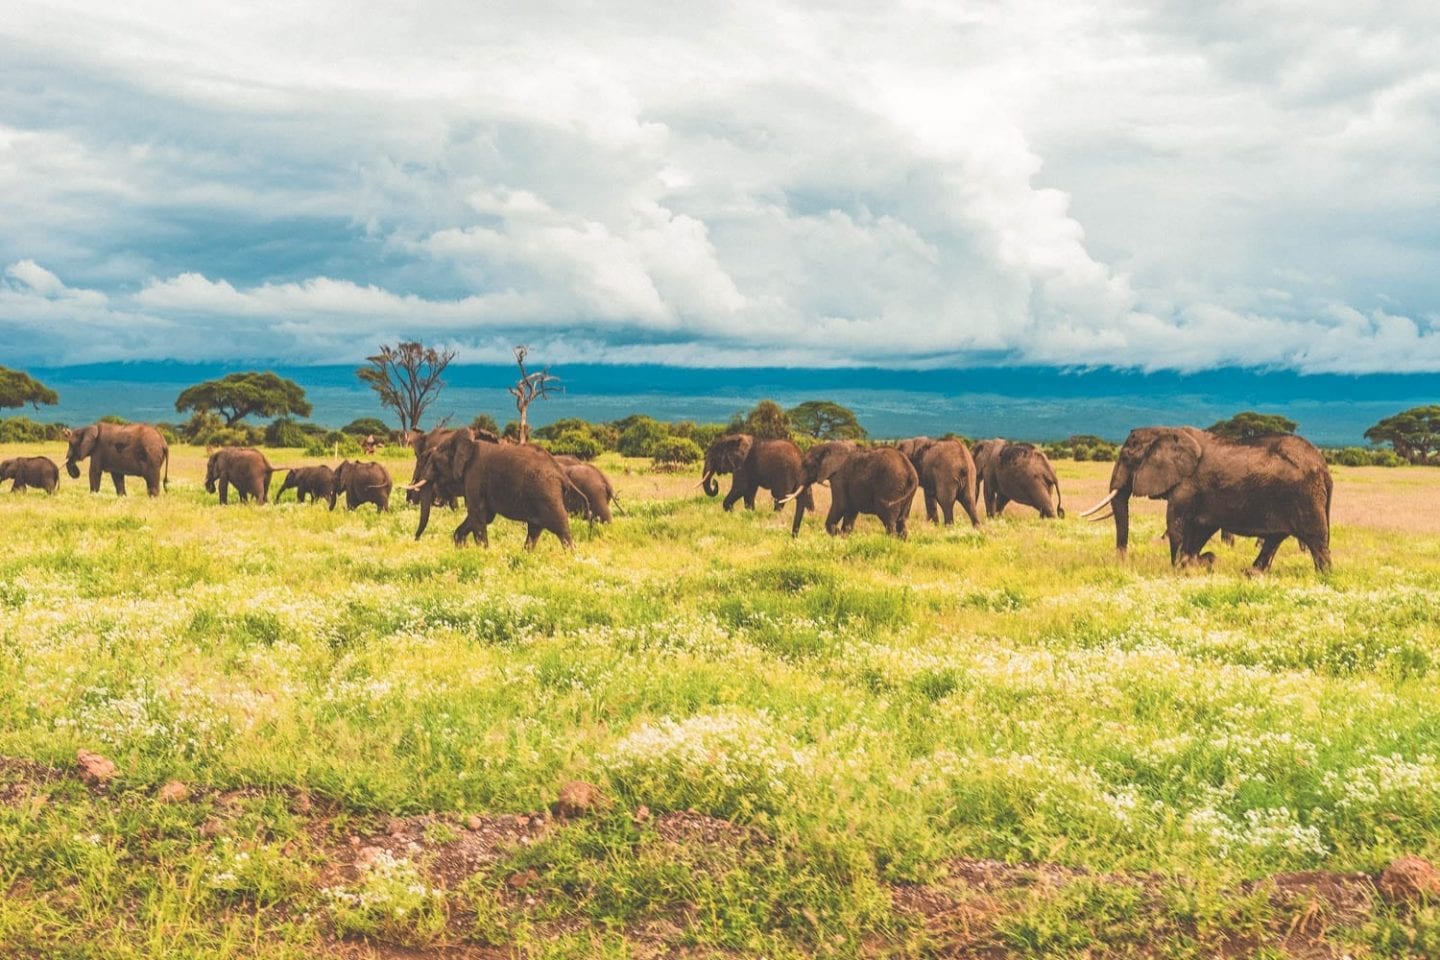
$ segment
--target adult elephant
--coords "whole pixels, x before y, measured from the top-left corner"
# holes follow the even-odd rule
[[[941,514],[947,527],[954,523],[954,503],[959,502],[975,528],[980,525],[976,503],[977,469],[968,447],[958,439],[935,440],[927,437],[917,437],[900,441],[895,448],[907,457],[915,468],[924,494],[927,520],[938,523]]]
[[[412,431],[407,442],[415,454],[416,460],[410,483],[406,488],[406,501],[420,506],[420,515],[415,536],[417,540],[422,536],[427,527],[432,507],[437,504],[456,509],[463,494],[459,484],[451,481],[446,477],[439,477],[432,483],[420,485],[422,463],[428,450],[435,448],[456,434],[455,428],[437,427],[425,433]]]
[[[1273,435],[1235,442],[1191,427],[1150,427],[1131,430],[1112,470],[1109,495],[1083,514],[1090,517],[1109,505],[1115,522],[1117,550],[1123,558],[1128,548],[1130,496],[1166,500],[1166,535],[1170,542],[1172,565],[1213,564],[1214,553],[1201,552],[1210,538],[1222,528],[1234,535],[1259,538],[1260,551],[1250,570],[1257,574],[1268,570],[1283,539],[1293,535],[1310,554],[1317,572],[1331,569],[1329,541],[1333,480],[1322,455],[1311,443],[1292,435]]]
[[[346,500],[346,509],[352,511],[367,503],[374,503],[380,512],[387,512],[392,485],[392,479],[384,466],[377,462],[365,462],[345,460],[335,469],[334,482],[336,493],[344,492]]]
[[[747,509],[754,509],[757,491],[762,488],[769,490],[775,500],[775,510],[780,510],[791,494],[802,488],[802,455],[798,445],[787,439],[758,439],[748,434],[733,434],[717,438],[707,449],[700,484],[709,497],[717,496],[719,489],[716,474],[733,473],[732,485],[721,506],[729,512],[737,501],[743,500]],[[806,505],[813,508],[813,500]]]
[[[295,489],[298,502],[303,503],[308,495],[312,503],[321,500],[327,501],[331,510],[335,507],[338,493],[335,478],[335,471],[325,464],[317,466],[293,468],[289,470],[285,479],[275,495],[274,500],[278,503],[286,490]]]
[[[532,549],[542,532],[551,531],[567,549],[573,546],[564,500],[568,489],[583,497],[569,480],[560,464],[547,452],[532,445],[501,444],[492,432],[462,428],[427,450],[417,468],[419,479],[412,485],[415,490],[446,482],[461,488],[466,504],[466,516],[452,536],[457,547],[469,536],[488,547],[488,524],[498,515],[527,524],[526,550]]]
[[[992,439],[976,444],[974,457],[982,490],[987,517],[1001,515],[1008,503],[1013,502],[1036,509],[1046,519],[1065,517],[1058,479],[1046,454],[1033,444],[1008,442],[1002,439]]]
[[[58,484],[59,469],[55,463],[47,457],[37,456],[8,459],[0,462],[0,482],[12,480],[12,492],[17,493],[23,492],[30,487],[42,488],[47,494],[53,495]]]
[[[827,533],[851,532],[858,514],[865,513],[876,516],[890,535],[905,538],[908,533],[908,517],[919,482],[917,472],[908,457],[891,447],[863,449],[848,441],[834,441],[816,445],[806,453],[803,463],[803,487],[781,501],[796,500],[796,508],[791,535],[798,535],[807,505],[812,507],[811,486],[829,481],[832,502],[825,523]]]
[[[242,503],[254,499],[263,504],[267,503],[270,483],[274,473],[280,469],[271,465],[262,452],[252,448],[224,448],[214,452],[208,459],[205,486],[207,493],[218,493],[220,505],[228,504],[229,487],[234,486]]]
[[[555,459],[565,471],[567,476],[580,495],[567,491],[564,502],[570,515],[582,516],[593,522],[608,523],[612,522],[611,504],[619,505],[612,483],[606,474],[597,467],[570,455],[557,455]]]
[[[89,458],[89,485],[92,493],[98,492],[103,474],[109,473],[117,495],[126,496],[125,476],[137,476],[144,479],[150,496],[155,497],[168,487],[168,444],[156,428],[147,424],[128,424],[122,425],[99,422],[86,427],[66,432],[68,447],[64,468],[72,479],[80,478],[79,462]]]

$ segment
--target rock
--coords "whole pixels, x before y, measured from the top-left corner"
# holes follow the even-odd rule
[[[190,790],[185,784],[179,781],[172,780],[166,783],[158,792],[158,799],[165,803],[180,803],[190,798]]]
[[[472,815],[467,818],[466,824],[467,829],[473,832],[478,832],[484,827],[484,821],[479,815]]]
[[[1408,903],[1426,899],[1440,900],[1440,872],[1428,861],[1417,856],[1404,856],[1392,862],[1381,874],[1377,882],[1377,887],[1382,895],[1391,903]]]
[[[83,780],[97,784],[103,784],[114,778],[117,773],[116,765],[102,755],[82,749],[77,752],[77,764]]]
[[[568,781],[561,786],[558,799],[552,806],[552,810],[559,816],[572,818],[584,816],[594,811],[603,804],[604,798],[598,787],[582,781]]]

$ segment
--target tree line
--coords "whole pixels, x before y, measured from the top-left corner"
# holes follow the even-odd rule
[[[418,430],[444,385],[443,374],[456,353],[405,341],[381,347],[356,373],[401,425],[397,432],[375,416],[356,419],[337,430],[304,420],[314,411],[300,384],[271,372],[237,372],[185,388],[176,399],[176,412],[191,414],[184,422],[156,424],[170,441],[210,446],[259,446],[301,448],[316,455],[335,451],[356,456],[367,437],[382,443],[399,443],[411,430]],[[803,445],[826,440],[866,440],[867,434],[852,410],[832,401],[810,400],[788,409],[768,399],[722,423],[665,422],[639,413],[604,423],[568,417],[534,429],[529,426],[529,406],[564,389],[559,377],[547,369],[529,370],[527,347],[515,347],[519,378],[508,390],[515,399],[517,416],[503,425],[484,413],[470,424],[519,442],[533,442],[552,451],[589,459],[608,451],[680,466],[698,461],[711,441],[725,433],[746,432],[761,438],[792,438]],[[1326,449],[1327,460],[1344,465],[1440,465],[1440,405],[1423,405],[1384,418],[1363,434],[1373,446]],[[58,393],[22,371],[0,366],[0,410],[58,404]],[[1295,432],[1298,423],[1280,414],[1245,411],[1211,425],[1209,431],[1234,439]],[[1094,435],[1076,435],[1042,445],[1049,457],[1112,462],[1119,445]],[[60,438],[65,425],[38,423],[24,416],[0,420],[0,442],[30,442]],[[247,421],[251,417],[271,420],[263,427]]]

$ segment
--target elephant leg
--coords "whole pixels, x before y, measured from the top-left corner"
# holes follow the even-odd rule
[[[1011,498],[1001,494],[997,494],[996,498],[995,515],[1002,515]]]
[[[1312,535],[1302,538],[1297,537],[1310,554],[1316,571],[1320,573],[1328,573],[1331,569],[1331,557],[1328,542],[1328,537],[1321,535]]]
[[[1214,565],[1215,556],[1214,552],[1202,552],[1206,544],[1219,530],[1218,525],[1204,524],[1194,521],[1186,521],[1183,530],[1180,562],[1182,566],[1189,565],[1202,565],[1208,568]]]
[[[924,498],[926,517],[931,523],[939,523],[939,518],[937,507],[937,496],[931,488],[924,489]]]
[[[155,470],[145,476],[147,490],[147,494],[151,497],[157,497],[161,494],[163,487],[161,475],[158,470]]]
[[[228,504],[229,483],[228,479],[222,478],[219,482],[219,502],[222,506]]]
[[[1268,571],[1272,564],[1275,555],[1282,542],[1287,538],[1288,534],[1276,534],[1262,537],[1260,551],[1248,572],[1254,574],[1260,574]]]
[[[116,471],[112,471],[111,476],[115,491],[118,496],[126,496],[126,490],[125,477],[123,473]]]
[[[858,510],[847,511],[842,522],[842,533],[847,536],[852,533],[859,514]]]
[[[832,503],[827,515],[825,522],[825,527],[827,534],[834,536],[838,534],[840,530],[840,523],[844,515],[843,509],[834,496],[832,490]]]
[[[525,551],[533,551],[540,536],[544,531],[544,527],[539,523],[530,521],[527,525],[527,534],[524,546]]]
[[[961,487],[958,500],[971,522],[972,528],[978,529],[981,525],[977,507],[976,497],[967,487]]]
[[[737,477],[732,480],[732,485],[726,496],[722,502],[722,508],[727,512],[732,510],[736,502],[740,500],[744,494],[740,484],[740,479]]]
[[[90,491],[97,494],[101,485],[102,477],[104,472],[96,461],[96,459],[92,456],[89,469],[89,478]]]

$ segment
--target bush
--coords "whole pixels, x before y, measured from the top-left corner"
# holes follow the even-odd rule
[[[377,418],[371,417],[357,419],[340,428],[340,432],[363,438],[368,435],[373,435],[379,438],[387,438],[391,431],[389,426]]]
[[[497,422],[493,416],[485,413],[481,413],[476,415],[469,425],[471,429],[478,430],[484,430],[499,437],[501,431]]]
[[[303,425],[289,418],[282,417],[275,420],[266,427],[264,434],[264,444],[269,447],[306,447],[310,441],[310,434]]]
[[[131,422],[117,415],[105,415],[99,418],[98,422],[115,425],[127,425]]]
[[[638,417],[621,433],[617,446],[619,452],[626,456],[639,457],[647,457],[652,456],[656,447],[670,437],[669,432],[664,425],[648,417]]]
[[[306,456],[319,457],[328,457],[338,455],[342,457],[359,457],[363,452],[358,438],[340,431],[333,431],[322,436],[311,436],[305,445]]]
[[[11,443],[24,443],[39,442],[49,439],[47,426],[23,416],[0,420],[0,442]]]
[[[698,462],[703,456],[703,452],[695,441],[684,437],[668,437],[654,446],[652,456],[656,465],[683,465]]]
[[[182,442],[180,434],[177,426],[166,422],[158,422],[154,424],[155,429],[159,432],[167,444],[174,445]]]
[[[244,425],[239,425],[234,427],[223,427],[210,433],[197,442],[209,447],[247,447],[259,445],[264,439],[264,432],[258,428]]]
[[[541,445],[553,454],[568,454],[584,460],[592,460],[600,455],[604,448],[598,440],[587,432],[579,430],[569,430],[552,439],[539,441]]]
[[[1369,466],[1396,467],[1406,465],[1406,460],[1391,449],[1378,448],[1348,447],[1346,448],[1328,448],[1323,451],[1327,463],[1352,467]]]

